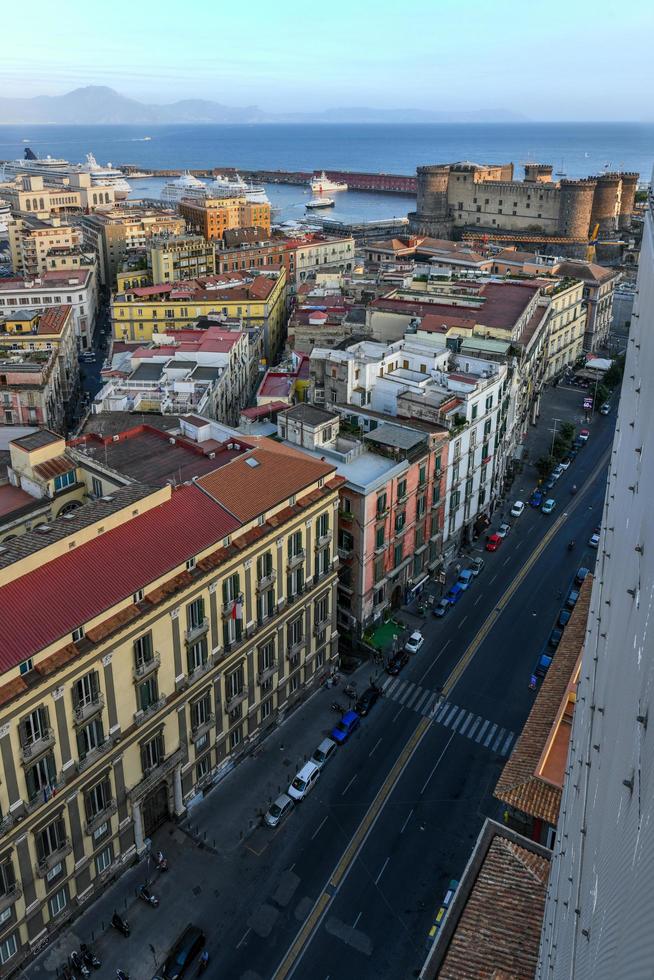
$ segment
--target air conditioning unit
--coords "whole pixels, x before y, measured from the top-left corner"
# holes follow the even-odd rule
[[[119,435],[114,435],[113,438],[114,443],[119,441]]]
[[[169,440],[169,444],[174,445],[176,444],[176,438],[174,437],[170,437]]]

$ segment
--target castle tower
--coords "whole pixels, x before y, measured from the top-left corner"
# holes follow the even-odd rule
[[[579,180],[571,180],[561,179],[560,184],[559,223],[558,231],[561,236],[582,239],[587,239],[590,234],[591,216],[597,181],[593,177]]]
[[[618,220],[618,230],[630,229],[634,208],[635,195],[640,177],[638,173],[629,172],[620,174],[622,181],[621,193]]]
[[[438,238],[451,238],[452,222],[449,215],[448,198],[449,166],[430,165],[417,168],[417,198],[416,211],[408,214],[410,234],[423,235]]]
[[[606,173],[596,177],[597,185],[594,195],[591,216],[591,230],[599,223],[599,234],[611,234],[617,230],[620,207],[620,198],[622,183],[621,175],[617,173]]]
[[[527,163],[524,167],[525,172],[524,183],[550,183],[552,180],[553,166],[548,164]]]

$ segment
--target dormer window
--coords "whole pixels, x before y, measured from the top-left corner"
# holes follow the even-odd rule
[[[55,492],[59,491],[75,484],[76,480],[76,473],[74,469],[72,469],[67,472],[56,476],[54,482]]]
[[[84,627],[80,626],[73,631],[71,635],[73,643],[79,642],[83,638],[85,634]]]
[[[19,664],[19,671],[22,676],[28,673],[33,670],[33,662],[32,658],[29,658]]]

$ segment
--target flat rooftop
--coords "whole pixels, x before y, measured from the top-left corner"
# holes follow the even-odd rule
[[[421,434],[406,428],[385,423],[365,435],[367,441],[377,445],[404,450],[409,450],[419,445],[424,442],[424,438]]]

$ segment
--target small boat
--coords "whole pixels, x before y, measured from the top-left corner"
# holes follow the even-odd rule
[[[310,209],[314,209],[325,208],[330,207],[335,205],[334,199],[327,197],[320,197],[318,198],[314,198],[305,204],[305,208]]]

